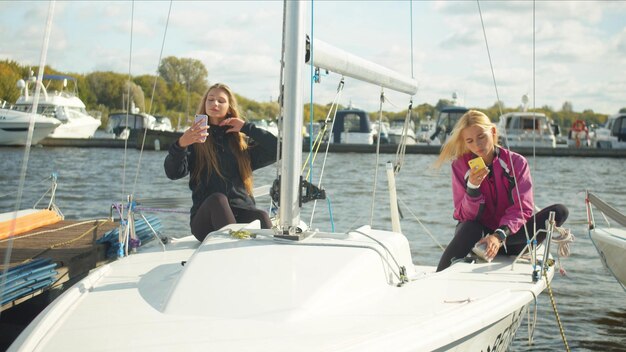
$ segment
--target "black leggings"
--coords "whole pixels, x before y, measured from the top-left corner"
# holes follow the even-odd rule
[[[472,248],[483,236],[483,234],[491,234],[495,230],[487,228],[477,221],[466,221],[457,224],[454,237],[445,250],[438,264],[437,271],[443,270],[450,266],[453,261],[463,258],[470,252]],[[555,211],[555,218],[556,226],[560,226],[564,223],[568,216],[568,210],[563,204],[556,204],[545,208],[537,213],[527,221],[526,226],[530,238],[532,238],[535,219],[537,224],[537,230],[546,229],[545,223],[548,218],[551,211]],[[527,243],[524,226],[518,232],[507,237],[505,241],[507,249],[505,253],[504,246],[499,249],[498,254],[518,255],[524,249]],[[546,238],[546,232],[540,232],[537,236],[537,242],[540,243]]]
[[[243,209],[230,206],[227,197],[221,193],[215,193],[208,197],[201,205],[191,221],[191,232],[201,243],[210,232],[220,229],[228,224],[239,223],[248,223],[256,220],[260,220],[262,228],[267,229],[272,227],[271,221],[267,212],[257,208],[251,209]]]

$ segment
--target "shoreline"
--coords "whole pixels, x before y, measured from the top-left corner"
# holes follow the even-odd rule
[[[554,148],[512,147],[511,150],[526,156],[586,157],[626,158],[626,149],[573,148],[561,147]],[[131,148],[140,149],[141,140],[131,138],[127,140],[106,138],[75,139],[63,138],[45,138],[36,145],[44,148],[53,147],[108,148]],[[377,144],[340,144],[330,143],[329,152],[336,153],[376,153]],[[144,146],[144,150],[167,150],[170,144],[177,139],[178,135],[169,135],[147,137]],[[406,145],[406,154],[424,154],[435,155],[440,153],[440,145],[425,145]],[[395,154],[398,146],[394,144],[381,144],[379,150],[381,154]],[[303,143],[303,152],[309,152],[309,144]],[[326,150],[327,144],[323,142],[318,150],[322,151]]]

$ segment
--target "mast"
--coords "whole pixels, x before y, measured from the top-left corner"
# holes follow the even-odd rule
[[[302,71],[304,63],[305,46],[304,19],[304,4],[299,1],[285,1],[286,10],[285,14],[286,18],[285,31],[285,75],[283,94],[284,109],[283,126],[282,160],[280,186],[280,219],[279,230],[282,236],[296,236],[297,228],[300,221],[300,183],[301,177],[300,168],[302,161],[302,134],[301,130],[303,121],[302,88]]]

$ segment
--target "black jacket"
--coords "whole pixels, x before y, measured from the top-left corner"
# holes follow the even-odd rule
[[[255,201],[245,190],[236,159],[228,143],[230,136],[225,132],[230,126],[221,127],[212,125],[208,131],[211,135],[215,144],[217,155],[217,160],[223,179],[214,170],[209,177],[203,175],[197,184],[192,181],[190,176],[189,187],[192,191],[192,198],[193,204],[190,211],[190,217],[192,220],[198,209],[204,200],[214,193],[218,192],[226,195],[232,208],[250,209],[255,207]],[[261,129],[250,123],[245,123],[240,131],[250,137],[248,151],[250,158],[252,171],[268,165],[276,161],[277,138],[268,131]],[[188,175],[193,172],[195,159],[194,148],[181,148],[177,143],[173,143],[170,147],[164,162],[164,167],[167,177],[173,180],[179,179]]]

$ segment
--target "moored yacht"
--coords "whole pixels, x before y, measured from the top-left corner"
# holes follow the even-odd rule
[[[59,121],[55,119],[37,114],[32,114],[15,110],[8,107],[6,109],[4,104],[0,104],[3,108],[0,108],[0,145],[27,145],[28,132],[31,116],[34,116],[34,128],[31,141],[31,144],[36,144],[52,132],[56,128],[60,125]]]
[[[413,122],[414,121],[410,121],[405,132],[404,121],[397,121],[392,123],[389,129],[388,133],[389,139],[389,143],[394,144],[399,144],[404,140],[407,145],[412,145],[417,144],[417,138],[415,132],[415,126]]]
[[[512,147],[531,147],[556,148],[556,138],[545,114],[533,112],[514,112],[501,115],[497,125],[500,136],[500,143],[505,146]]]
[[[432,144],[437,145],[443,145],[450,134],[453,128],[462,115],[466,113],[470,109],[460,106],[453,106],[447,106],[439,109],[439,113],[435,127],[435,131],[430,137]]]
[[[626,148],[626,113],[620,113],[609,116],[607,122],[602,126],[596,129],[595,134],[595,143],[598,148],[607,149],[619,149]]]
[[[41,96],[38,106],[37,113],[43,115],[53,118],[59,121],[59,126],[47,137],[56,138],[89,138],[93,137],[97,128],[101,125],[101,121],[88,114],[86,107],[82,100],[78,97],[76,79],[70,76],[56,75],[44,75],[42,79],[47,81],[47,85],[41,84]],[[34,76],[25,81],[23,80],[18,81],[18,87],[22,90],[21,95],[16,102],[15,109],[24,112],[29,112],[32,110],[34,95],[33,93],[36,86],[36,81]],[[52,81],[62,81],[62,89],[48,92],[45,86],[49,87]],[[68,82],[73,82],[73,88],[67,89]]]

